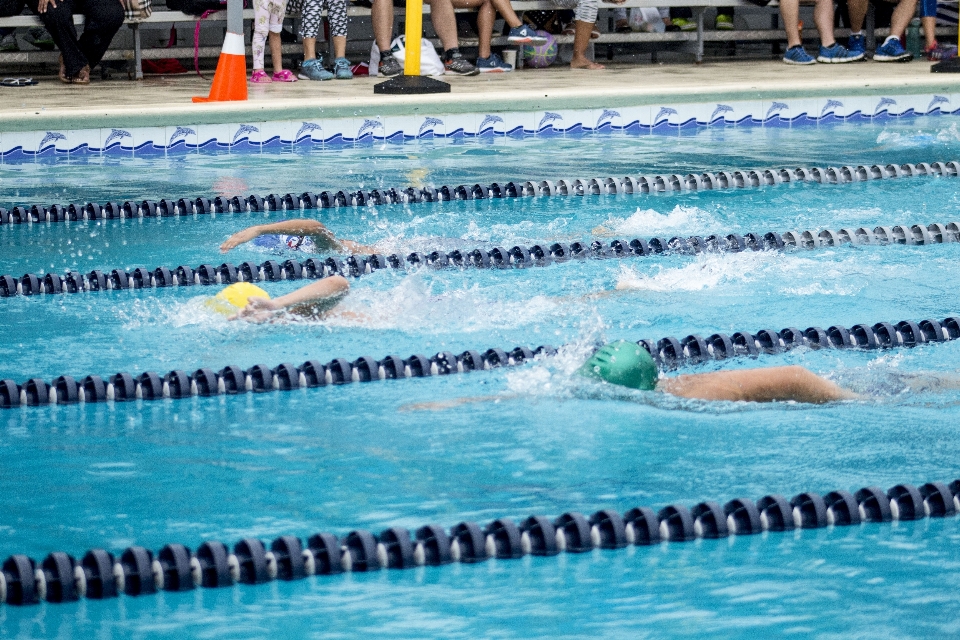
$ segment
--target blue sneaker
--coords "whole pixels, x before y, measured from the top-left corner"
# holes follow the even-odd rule
[[[829,47],[820,46],[819,54],[816,60],[821,63],[830,63],[835,64],[844,63],[848,63],[864,59],[864,53],[856,53],[849,51],[839,43],[835,43]]]
[[[910,62],[914,57],[904,49],[898,37],[894,36],[889,36],[881,46],[876,49],[873,60],[880,62]]]
[[[513,66],[504,62],[500,56],[496,53],[492,53],[488,58],[478,58],[475,67],[482,73],[496,73],[509,72],[513,71]]]
[[[783,60],[784,63],[794,65],[811,65],[816,63],[815,59],[805,51],[802,45],[797,45],[787,49],[784,55]]]
[[[306,80],[324,81],[334,79],[334,74],[327,70],[322,66],[322,59],[317,59],[305,60],[301,65],[300,71],[298,74],[298,78]]]
[[[857,54],[865,54],[865,37],[863,33],[851,34],[848,38],[847,50],[852,53]]]
[[[547,38],[539,34],[533,29],[526,25],[522,25],[510,29],[508,36],[508,42],[512,44],[527,44],[535,46],[541,46],[547,43]]]
[[[334,62],[333,69],[336,79],[344,80],[353,78],[350,62],[345,58],[336,58]]]

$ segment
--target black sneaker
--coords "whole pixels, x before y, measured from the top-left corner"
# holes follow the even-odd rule
[[[385,57],[381,57],[378,67],[378,75],[389,77],[398,75],[402,73],[403,69],[398,60],[392,55]]]
[[[445,72],[457,75],[466,76],[475,76],[481,72],[475,66],[464,58],[458,52],[453,54],[450,58],[444,61]]]

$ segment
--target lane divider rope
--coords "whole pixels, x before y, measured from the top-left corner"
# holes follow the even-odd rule
[[[556,348],[541,345],[534,350],[520,346],[508,351],[494,347],[483,352],[468,349],[459,355],[443,351],[431,357],[415,354],[407,358],[391,355],[379,360],[366,355],[356,359],[336,358],[325,364],[316,360],[307,361],[298,367],[287,362],[273,367],[259,363],[246,370],[231,364],[217,372],[209,368],[201,368],[189,374],[184,370],[175,370],[163,375],[148,370],[137,377],[123,371],[105,379],[97,375],[88,375],[80,380],[68,375],[57,376],[51,384],[40,378],[33,378],[19,384],[11,379],[0,380],[0,408],[24,407],[85,402],[175,399],[196,396],[229,395],[298,389],[366,382],[447,375],[523,364],[536,358],[556,355]],[[651,353],[661,368],[669,369],[734,357],[781,353],[798,347],[846,349],[885,349],[951,341],[960,338],[960,317],[949,317],[941,321],[933,319],[892,323],[858,324],[850,328],[838,325],[828,327],[786,328],[779,331],[764,329],[754,333],[739,331],[732,334],[716,333],[706,338],[694,333],[681,339],[670,336],[657,340],[644,339],[637,342]]]
[[[519,522],[501,517],[483,527],[472,521],[460,522],[448,530],[437,524],[428,524],[411,531],[402,527],[390,527],[376,535],[367,530],[355,530],[342,537],[323,532],[309,536],[305,546],[299,536],[279,536],[268,545],[256,538],[244,538],[230,549],[220,541],[208,540],[193,551],[181,544],[166,544],[156,554],[141,546],[129,546],[117,557],[102,548],[87,551],[80,561],[64,552],[51,552],[39,563],[24,554],[9,555],[0,568],[0,601],[12,605],[31,605],[44,601],[54,603],[152,594],[161,591],[190,591],[197,587],[212,588],[304,579],[309,576],[396,569],[523,558],[528,555],[546,556],[667,543],[785,531],[933,518],[955,517],[960,508],[960,479],[949,483],[932,482],[921,485],[899,484],[885,491],[873,485],[855,491],[803,492],[788,500],[783,495],[769,494],[756,501],[740,497],[724,503],[704,501],[691,508],[675,503],[656,510],[641,505],[623,513],[603,508],[588,516],[572,511],[553,518],[534,514]]]
[[[184,265],[171,269],[166,267],[104,270],[94,270],[85,275],[77,272],[37,274],[27,273],[22,276],[0,275],[0,297],[112,290],[124,290],[181,286],[228,284],[241,281],[251,282],[308,279],[318,279],[334,275],[357,277],[383,269],[409,269],[425,266],[436,268],[527,268],[572,260],[641,257],[663,254],[736,253],[743,251],[778,250],[797,248],[811,249],[844,245],[926,245],[957,242],[960,238],[960,222],[951,222],[946,224],[877,226],[814,231],[815,230],[720,235],[622,240],[542,244],[485,249],[421,252],[410,253],[405,258],[396,254],[353,255],[346,258],[310,258],[302,262],[291,259],[281,262],[268,260],[259,265],[251,261],[240,263],[204,264],[194,268]]]
[[[67,221],[178,217],[213,214],[276,211],[296,211],[340,207],[380,206],[390,204],[507,198],[661,193],[750,188],[807,182],[826,184],[844,184],[879,179],[893,179],[922,176],[957,176],[960,171],[960,161],[910,164],[865,165],[834,167],[783,168],[652,175],[582,179],[547,180],[418,188],[414,187],[350,191],[345,190],[280,194],[183,198],[82,204],[20,205],[8,209],[0,208],[0,225]]]

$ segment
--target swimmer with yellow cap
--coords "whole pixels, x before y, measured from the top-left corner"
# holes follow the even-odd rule
[[[272,299],[266,291],[250,283],[242,282],[231,284],[205,303],[208,308],[218,313],[229,316],[231,320],[242,319],[257,322],[262,322],[282,311],[304,317],[321,317],[334,308],[349,291],[349,284],[343,276],[331,276],[309,284],[288,294]]]
[[[318,252],[328,251],[345,252],[356,254],[371,254],[376,252],[372,249],[349,240],[339,239],[324,225],[316,220],[304,219],[292,219],[269,224],[251,226],[230,236],[220,247],[222,253],[266,235],[291,236],[299,239],[298,245],[308,238],[313,249]]]

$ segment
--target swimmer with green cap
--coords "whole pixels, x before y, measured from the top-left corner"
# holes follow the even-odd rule
[[[647,350],[633,342],[619,341],[603,346],[580,367],[579,374],[601,382],[638,390],[661,392],[679,397],[712,401],[772,402],[780,401],[819,404],[843,400],[859,399],[858,395],[800,366],[786,366],[679,375],[674,377],[661,377],[655,362]],[[439,410],[469,403],[502,400],[506,396],[487,396],[475,398],[463,398],[451,401],[404,405],[403,410]]]
[[[230,320],[241,319],[256,322],[266,321],[280,312],[284,312],[303,317],[315,318],[323,316],[335,307],[349,291],[349,282],[343,276],[331,276],[309,284],[288,294],[272,299],[266,291],[250,283],[242,282],[230,285],[206,302],[206,306],[214,312],[229,316]]]
[[[580,369],[581,374],[612,384],[640,390],[655,390],[680,397],[709,400],[760,402],[791,401],[816,404],[857,398],[857,395],[799,366],[786,366],[725,371],[660,378],[655,362],[647,350],[636,343],[625,341],[618,341],[607,345],[598,350]]]

